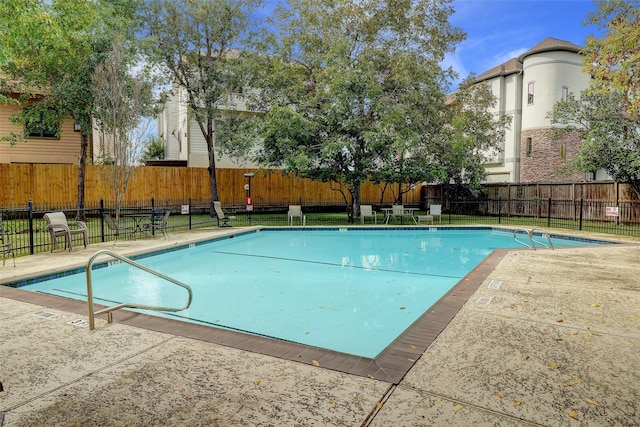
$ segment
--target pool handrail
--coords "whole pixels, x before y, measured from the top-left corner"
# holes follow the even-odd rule
[[[548,231],[542,228],[533,228],[530,233],[530,236],[533,243],[536,243],[548,249],[554,249],[550,234]],[[545,243],[534,239],[534,235],[537,231],[541,236],[542,237],[546,237],[548,242],[548,244]]]
[[[554,249],[550,234],[549,232],[542,228],[534,228],[529,230],[522,228],[518,228],[513,230],[514,240],[530,249],[536,250],[536,244],[537,244],[548,249]],[[518,239],[517,235],[523,233],[528,235],[531,245],[525,242]],[[542,236],[540,237],[546,237],[549,243],[547,244],[541,241],[535,239],[534,236],[536,232]]]
[[[527,247],[527,248],[535,250],[535,244],[530,231],[526,229],[522,228],[518,228],[513,230],[513,236],[515,241]],[[531,243],[532,244],[529,244],[523,241],[519,240],[517,236],[519,232],[523,232],[528,236]]]
[[[186,309],[190,306],[193,296],[192,291],[190,286],[166,275],[135,262],[128,258],[109,250],[100,250],[93,255],[88,261],[86,267],[87,289],[89,320],[89,330],[95,329],[95,316],[99,314],[107,313],[107,322],[112,324],[113,320],[112,312],[119,309],[126,308],[134,308],[150,310],[176,312]],[[185,306],[178,308],[128,303],[124,303],[109,307],[98,311],[94,311],[93,297],[92,292],[92,281],[91,274],[94,261],[102,255],[107,255],[147,272],[160,278],[166,280],[184,288],[188,291],[188,300]]]

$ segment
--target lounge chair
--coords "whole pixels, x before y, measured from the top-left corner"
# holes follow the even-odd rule
[[[2,217],[0,217],[0,251],[3,255],[3,267],[5,264],[7,255],[12,256],[14,268],[16,266],[15,261],[15,256],[12,245],[9,239],[8,235],[5,234],[4,228],[2,220]]]
[[[163,236],[166,238],[167,236],[166,231],[168,223],[168,219],[170,215],[170,210],[166,210],[163,215],[154,215],[151,226],[154,230],[158,230],[162,232]]]
[[[288,223],[291,227],[293,225],[294,219],[298,218],[300,225],[305,225],[305,218],[302,212],[301,206],[299,205],[290,205],[288,211]]]
[[[428,214],[426,215],[420,215],[416,216],[417,222],[419,226],[423,221],[427,223],[428,224],[433,224],[433,216]]]
[[[65,243],[65,250],[68,246],[70,252],[72,249],[72,237],[75,235],[82,235],[85,248],[88,246],[88,230],[85,223],[81,221],[68,221],[64,213],[62,212],[52,212],[44,215],[51,238],[51,253],[56,246],[58,237],[64,237]]]
[[[365,224],[365,219],[368,218],[373,218],[374,220],[374,224],[377,224],[377,219],[376,214],[375,210],[374,212],[371,205],[361,205],[360,208],[360,212],[362,224]]]
[[[439,205],[431,205],[428,214],[431,215],[434,220],[436,216],[438,218],[438,222],[441,223],[441,219],[442,211],[441,212],[442,205],[438,204]]]
[[[221,204],[219,201],[214,201],[214,209],[216,213],[218,227],[221,227],[220,222],[222,222],[222,227],[232,227],[229,223],[230,220],[234,220],[237,218],[234,216],[228,216],[224,213],[222,209]]]
[[[135,235],[135,231],[136,231],[135,227],[119,224],[111,214],[112,213],[104,212],[103,217],[109,229],[113,231],[117,239],[118,237],[123,235],[127,238],[127,235],[131,236]]]

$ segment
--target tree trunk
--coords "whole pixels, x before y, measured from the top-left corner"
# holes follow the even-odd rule
[[[89,140],[87,135],[83,133],[81,137],[80,156],[78,164],[78,187],[76,220],[85,221],[86,216],[84,211],[85,203],[85,184],[86,162]]]
[[[356,217],[360,216],[360,211],[361,197],[360,193],[361,189],[361,182],[355,182],[350,190],[352,200],[351,209],[350,219],[350,223],[354,223]]]
[[[207,125],[207,142],[209,161],[209,165],[208,170],[210,178],[211,195],[210,216],[213,217],[216,215],[213,205],[213,202],[219,200],[219,195],[218,195],[216,174],[215,153],[214,146],[215,148],[215,122],[213,119],[209,119]]]

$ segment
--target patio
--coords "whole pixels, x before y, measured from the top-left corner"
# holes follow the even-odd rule
[[[115,312],[113,325],[99,317],[95,331],[82,326],[87,310],[77,310],[74,304],[43,305],[35,294],[0,286],[0,383],[0,426],[78,425],[306,426],[535,425],[556,426],[587,425],[638,425],[640,421],[640,293],[640,239],[626,238],[628,244],[554,250],[514,250],[502,252],[495,268],[482,263],[473,272],[482,282],[444,330],[398,383],[326,369],[327,360],[293,361],[223,345],[121,323],[122,313]],[[16,258],[16,266],[0,267],[0,283],[83,263],[96,251],[107,248],[127,256],[153,247],[161,248],[237,230],[212,229],[170,234],[167,239],[124,240],[95,244],[69,252],[46,253]],[[54,316],[42,317],[43,311]]]

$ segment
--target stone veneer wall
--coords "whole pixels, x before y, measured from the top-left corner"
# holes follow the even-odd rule
[[[550,140],[550,129],[539,129],[521,131],[520,174],[520,182],[571,182],[582,181],[586,178],[584,173],[575,171],[571,168],[572,160],[575,156],[579,145],[581,141],[577,133],[573,132],[558,140]],[[532,138],[532,154],[527,157],[527,138]],[[562,162],[561,151],[562,142],[566,144],[566,161]]]

